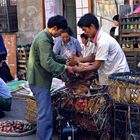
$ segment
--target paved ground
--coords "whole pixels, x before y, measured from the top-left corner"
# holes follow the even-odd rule
[[[1,120],[16,119],[22,119],[20,120],[24,119],[25,109],[25,102],[23,100],[19,99],[13,99],[11,111],[9,112],[5,112],[6,116],[4,118],[0,119]],[[0,140],[35,140],[35,132],[34,134],[22,137],[6,137],[0,136]],[[58,139],[57,137],[59,136],[53,136],[53,139],[51,140],[56,140]]]

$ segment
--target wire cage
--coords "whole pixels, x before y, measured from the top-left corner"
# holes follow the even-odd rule
[[[140,105],[140,73],[138,72],[127,72],[123,73],[116,73],[109,76],[109,94],[111,98],[112,98],[115,103],[119,103],[132,104]]]
[[[140,138],[140,73],[138,72],[126,72],[122,73],[115,73],[109,76],[109,94],[112,99],[113,99],[114,103],[114,140],[139,140]]]
[[[140,138],[140,106],[132,105],[121,104],[116,103],[115,105],[114,103],[114,140],[139,140]]]
[[[67,88],[64,89],[56,93],[55,95],[57,98],[59,94],[61,97],[61,99],[55,98],[58,100],[53,102],[55,105],[59,105],[55,107],[58,109],[61,116],[68,120],[71,120],[74,125],[76,125],[82,132],[84,129],[84,132],[87,131],[97,135],[97,136],[101,137],[103,134],[104,133],[109,133],[111,128],[111,121],[110,123],[112,113],[111,112],[111,106],[112,104],[109,98],[108,93],[104,92],[105,93],[97,93],[90,95],[79,96],[78,94],[74,93],[70,90]]]

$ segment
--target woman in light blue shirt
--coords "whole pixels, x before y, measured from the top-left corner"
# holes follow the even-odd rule
[[[67,28],[67,29],[62,32],[60,38],[55,44],[53,48],[54,53],[62,56],[66,59],[67,59],[73,55],[80,56],[78,57],[82,56],[82,50],[81,46],[79,42],[76,38],[72,37],[73,33],[70,27]]]

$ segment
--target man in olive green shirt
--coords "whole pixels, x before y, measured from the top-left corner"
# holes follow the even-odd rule
[[[30,51],[28,67],[28,76],[27,76],[30,87],[35,97],[37,105],[37,131],[36,136],[37,140],[50,140],[52,136],[53,126],[53,121],[51,103],[50,89],[51,87],[53,75],[57,75],[58,76],[62,74],[67,70],[68,72],[73,73],[72,69],[73,68],[65,65],[65,61],[61,56],[53,54],[53,38],[51,37],[55,37],[59,36],[62,31],[67,28],[67,22],[65,18],[62,16],[58,15],[51,17],[48,21],[47,26],[48,28],[43,30],[37,35],[33,41]]]

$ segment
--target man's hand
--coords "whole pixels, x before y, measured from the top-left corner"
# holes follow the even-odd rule
[[[92,64],[87,62],[85,63],[81,63],[81,62],[77,65],[80,66],[85,67],[90,65]]]
[[[69,66],[67,66],[67,71],[72,74],[74,74],[73,67]]]
[[[83,66],[74,66],[73,68],[73,72],[77,73],[84,72],[85,71],[85,67]]]
[[[78,65],[79,61],[80,63],[79,57],[78,57],[74,55],[73,55],[68,59],[66,64],[72,66]]]
[[[76,61],[68,60],[67,62],[66,60],[66,65],[69,66],[73,66],[78,65],[78,62]]]

